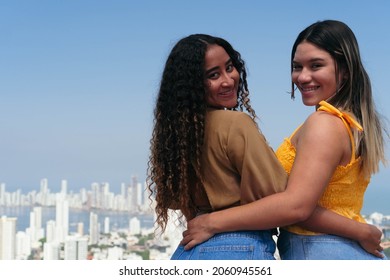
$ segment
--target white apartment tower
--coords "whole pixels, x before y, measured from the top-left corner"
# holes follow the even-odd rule
[[[86,260],[88,255],[88,243],[87,238],[85,238],[74,236],[68,236],[67,240],[65,241],[64,252],[64,259],[67,260]]]
[[[67,184],[67,180],[61,180],[61,194],[63,194],[66,198],[67,192],[67,188],[68,188]]]
[[[141,229],[140,220],[136,217],[134,217],[130,219],[129,224],[129,230],[131,235],[136,235],[141,233]]]
[[[56,240],[56,224],[54,220],[49,220],[46,224],[46,242],[49,243],[54,243]]]
[[[138,183],[137,178],[136,176],[132,176],[132,183],[129,185],[128,190],[128,198],[129,208],[130,212],[137,212],[138,208]]]
[[[143,188],[141,185],[141,190],[140,190],[142,197],[141,204],[140,202],[141,211],[145,212],[149,212],[154,211],[151,207],[151,205],[150,205],[152,202],[150,198],[149,197],[150,193],[148,189],[147,190],[147,185],[145,181]]]
[[[27,234],[30,236],[31,244],[32,247],[35,248],[39,246],[39,240],[43,238],[44,236],[44,230],[42,227],[42,207],[34,207],[32,212],[31,210],[30,215],[30,227],[26,229]]]
[[[98,215],[92,212],[90,214],[89,234],[90,238],[89,243],[90,245],[95,244],[97,244],[99,240],[99,230]]]
[[[39,201],[43,206],[47,206],[49,203],[49,194],[50,192],[48,186],[48,179],[44,178],[40,180],[40,201]]]
[[[59,193],[56,197],[56,238],[58,242],[64,242],[66,238],[69,234],[69,203],[66,197],[63,193]]]
[[[110,233],[110,219],[109,217],[105,217],[104,222],[104,233],[106,234]]]
[[[16,233],[16,254],[15,259],[20,260],[27,260],[31,253],[31,242],[30,237],[27,233],[20,231]]]
[[[15,260],[16,244],[16,224],[17,218],[13,217],[9,217],[3,216],[0,219],[0,260]]]
[[[0,183],[0,205],[5,205],[5,183]]]
[[[59,260],[60,258],[60,250],[59,245],[60,244],[51,242],[47,242],[45,243],[44,244],[44,250],[43,259],[46,260]]]

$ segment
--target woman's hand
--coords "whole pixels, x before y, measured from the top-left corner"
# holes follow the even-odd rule
[[[185,246],[185,250],[188,250],[201,243],[208,240],[210,238],[215,234],[212,230],[212,226],[209,226],[210,223],[209,218],[209,214],[204,214],[198,216],[191,220],[187,224],[187,229],[183,233],[183,238],[180,244]]]
[[[382,231],[375,226],[373,225],[367,224],[363,224],[366,228],[364,231],[364,235],[362,239],[358,240],[359,244],[368,252],[378,257],[382,258],[384,257],[382,253],[379,251],[383,251],[383,246],[382,248],[381,243]]]

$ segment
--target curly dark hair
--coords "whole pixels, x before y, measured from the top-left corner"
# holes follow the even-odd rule
[[[203,187],[200,169],[201,152],[204,139],[205,120],[207,107],[205,81],[205,55],[209,45],[218,45],[223,47],[232,60],[234,66],[240,75],[237,106],[230,109],[242,111],[246,110],[255,122],[256,115],[249,103],[249,93],[247,85],[245,64],[239,52],[235,51],[231,45],[224,39],[203,34],[193,34],[178,41],[169,55],[163,72],[154,112],[154,127],[151,140],[151,153],[148,164],[147,185],[150,192],[150,197],[155,198],[156,202],[155,210],[157,217],[156,223],[164,231],[168,222],[168,209],[181,210],[180,217],[184,216],[187,220],[193,218],[197,212],[197,205],[195,205],[193,195],[198,193]]]

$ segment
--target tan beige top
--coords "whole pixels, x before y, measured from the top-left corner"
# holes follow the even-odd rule
[[[287,183],[287,175],[274,153],[253,121],[246,113],[234,111],[210,109],[206,117],[205,140],[202,157],[202,171],[204,179],[204,185],[212,210],[218,210],[254,201],[271,194],[278,192],[284,191]]]

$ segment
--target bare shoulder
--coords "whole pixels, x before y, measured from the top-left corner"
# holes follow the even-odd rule
[[[306,120],[299,132],[295,141],[297,152],[303,160],[304,164],[307,164],[311,160],[312,165],[314,160],[325,163],[322,167],[325,171],[325,166],[335,168],[337,165],[344,164],[350,159],[350,141],[347,129],[340,118],[326,112],[318,111],[311,114]],[[315,153],[316,157],[311,156]]]
[[[301,143],[308,147],[312,148],[316,147],[317,148],[321,147],[324,149],[332,148],[337,150],[341,149],[343,151],[346,146],[348,149],[349,141],[350,143],[348,132],[345,126],[340,118],[334,115],[324,112],[320,111],[316,111],[309,116],[304,123],[300,132],[297,140]]]
[[[309,116],[306,120],[304,124],[305,131],[318,134],[325,136],[327,135],[332,136],[337,136],[339,137],[344,135],[348,136],[348,133],[342,120],[337,116],[326,112],[320,111],[316,111]]]

